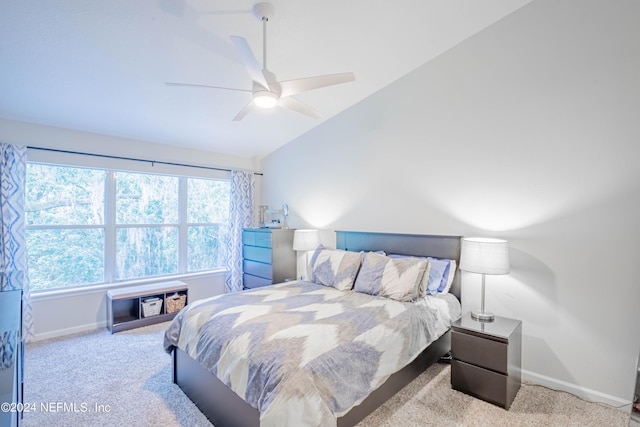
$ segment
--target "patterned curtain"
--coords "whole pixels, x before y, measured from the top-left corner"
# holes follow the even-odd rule
[[[0,225],[1,229],[0,248],[0,291],[23,290],[23,337],[25,341],[33,337],[33,322],[29,290],[29,281],[27,261],[25,211],[24,213],[27,150],[25,146],[17,146],[0,142]]]
[[[252,227],[254,215],[253,210],[254,203],[255,183],[254,173],[235,170],[231,172],[231,194],[228,237],[227,244],[227,273],[225,283],[225,292],[228,293],[242,290],[243,286],[242,273],[242,229]]]

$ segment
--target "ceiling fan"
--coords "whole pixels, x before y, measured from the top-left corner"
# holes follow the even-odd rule
[[[258,2],[253,7],[253,13],[257,19],[261,20],[263,24],[263,63],[261,67],[252,52],[247,42],[243,37],[231,36],[231,41],[240,55],[252,81],[252,90],[196,84],[169,82],[164,82],[168,86],[178,86],[199,87],[247,92],[252,94],[252,99],[232,120],[239,121],[256,107],[263,108],[270,108],[278,106],[294,111],[313,118],[321,118],[322,114],[296,99],[292,95],[311,90],[353,81],[356,77],[351,72],[310,77],[284,81],[278,81],[274,73],[267,69],[266,26],[268,21],[273,17],[275,10],[273,4],[266,2]]]

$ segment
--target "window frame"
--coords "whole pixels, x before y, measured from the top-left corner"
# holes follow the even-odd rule
[[[213,180],[231,182],[229,174],[224,177],[195,175],[183,173],[150,171],[142,170],[79,165],[77,164],[51,163],[44,161],[27,161],[27,165],[34,164],[49,166],[98,170],[105,172],[104,204],[103,208],[104,224],[73,225],[69,224],[41,225],[26,225],[26,231],[38,229],[43,230],[65,229],[69,230],[102,229],[104,233],[104,240],[103,281],[40,289],[30,289],[34,293],[59,292],[58,291],[99,289],[111,285],[121,285],[128,282],[137,282],[156,281],[163,278],[177,278],[214,273],[224,271],[224,267],[192,271],[188,271],[188,231],[190,226],[211,226],[224,227],[229,225],[222,223],[187,223],[188,179],[194,179]],[[169,176],[178,178],[178,223],[149,224],[116,224],[116,199],[117,187],[116,174],[119,172],[138,174],[151,174]],[[132,278],[116,279],[117,251],[117,229],[146,228],[163,227],[177,228],[178,232],[177,264],[176,273],[154,275]]]

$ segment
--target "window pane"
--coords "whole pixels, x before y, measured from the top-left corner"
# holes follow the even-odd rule
[[[116,224],[174,224],[178,222],[178,177],[157,175],[117,172],[116,177]]]
[[[230,182],[228,181],[189,178],[187,184],[187,210],[188,214],[187,223],[217,223],[226,224],[229,212],[230,192]]]
[[[177,273],[178,247],[178,227],[133,227],[131,228],[117,228],[116,233],[116,279],[120,280],[158,275],[171,274]]]
[[[104,281],[104,229],[65,229],[37,230],[27,230],[26,236],[27,240],[30,286],[31,290],[36,290],[56,288],[94,283],[100,283]]]
[[[52,166],[29,163],[26,169],[26,184],[25,207],[27,225],[104,225],[104,207],[105,171],[80,168]]]
[[[188,228],[188,252],[187,256],[188,262],[188,271],[196,271],[209,269],[224,268],[226,261],[226,249],[223,243],[226,236],[226,227],[218,226],[192,226]]]

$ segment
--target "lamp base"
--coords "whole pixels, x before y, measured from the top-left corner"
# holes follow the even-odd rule
[[[494,321],[495,317],[495,316],[492,312],[478,311],[476,310],[471,312],[471,315],[472,319],[481,322],[490,322]]]

